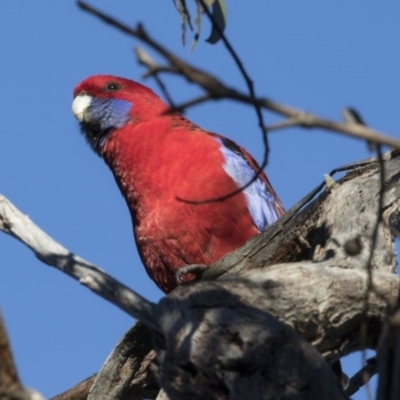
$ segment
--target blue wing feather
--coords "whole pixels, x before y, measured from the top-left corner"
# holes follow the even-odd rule
[[[246,197],[248,209],[254,223],[258,230],[263,231],[283,214],[283,207],[273,191],[270,191],[263,179],[264,175],[263,172],[250,186],[246,187],[243,191]],[[228,139],[214,136],[214,139],[221,144],[221,151],[225,159],[225,163],[223,167],[226,173],[237,183],[239,187],[243,186],[249,182],[254,176],[256,172],[254,168],[249,162],[246,157],[247,155],[244,150]],[[256,166],[255,161],[251,159]]]

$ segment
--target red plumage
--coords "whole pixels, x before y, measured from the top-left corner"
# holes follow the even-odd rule
[[[118,99],[131,103],[128,120],[121,128],[109,130],[98,151],[112,171],[119,188],[127,203],[132,219],[135,238],[140,256],[149,275],[164,292],[169,292],[176,287],[175,272],[187,264],[212,264],[228,252],[233,251],[259,232],[252,219],[244,192],[222,201],[200,204],[191,203],[224,196],[240,187],[222,167],[226,161],[220,149],[221,145],[215,138],[221,136],[207,133],[176,112],[172,114],[165,113],[168,106],[149,89],[135,82],[110,76],[95,76],[84,81],[74,90],[74,97],[86,95],[98,99]],[[265,174],[261,173],[260,177],[276,202],[279,215],[283,215],[283,208]],[[238,147],[247,161],[255,170],[259,166],[243,149]],[[109,82],[117,83],[121,88],[111,92],[104,89]],[[90,122],[90,115],[82,124]],[[90,114],[90,106],[86,113]]]

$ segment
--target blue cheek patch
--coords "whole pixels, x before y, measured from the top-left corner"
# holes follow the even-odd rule
[[[272,195],[267,189],[263,181],[259,178],[249,186],[243,190],[247,203],[247,207],[255,225],[259,231],[263,231],[270,225],[279,218],[274,197]],[[217,142],[221,144],[220,150],[225,158],[225,163],[222,167],[228,175],[236,182],[239,187],[243,186],[249,182],[255,175],[255,171],[242,156],[225,146],[222,139],[218,138],[214,138]]]
[[[133,104],[125,100],[115,99],[105,99],[93,98],[88,109],[89,117],[98,123],[100,131],[104,132],[112,129],[116,129],[121,128],[128,122],[129,118],[129,112]]]

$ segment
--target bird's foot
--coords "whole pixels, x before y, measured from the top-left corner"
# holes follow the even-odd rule
[[[191,281],[199,279],[204,271],[208,268],[208,266],[203,264],[190,264],[192,265],[187,265],[178,269],[175,273],[176,280],[179,285],[191,282]],[[189,274],[193,275],[189,278],[188,276]]]

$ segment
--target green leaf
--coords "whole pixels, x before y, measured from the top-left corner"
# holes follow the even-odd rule
[[[220,35],[219,31],[223,32],[226,26],[227,12],[226,3],[225,5],[225,0],[215,0],[212,5],[212,15],[214,19],[215,23],[219,29],[213,24],[211,33],[208,39],[206,39],[206,42],[213,44],[217,43],[220,39]]]
[[[217,0],[203,0],[204,4],[208,7],[209,7]]]
[[[195,47],[197,44],[200,36],[201,28],[201,20],[202,8],[200,3],[198,2],[196,2],[197,8],[197,12],[195,20],[195,24],[197,27],[194,38],[190,47],[189,52],[192,52]]]
[[[186,0],[175,0],[175,5],[180,15],[181,19],[182,39],[182,44],[185,45],[186,37],[187,24],[189,24],[189,27],[192,29],[189,11],[188,10],[186,4]]]

